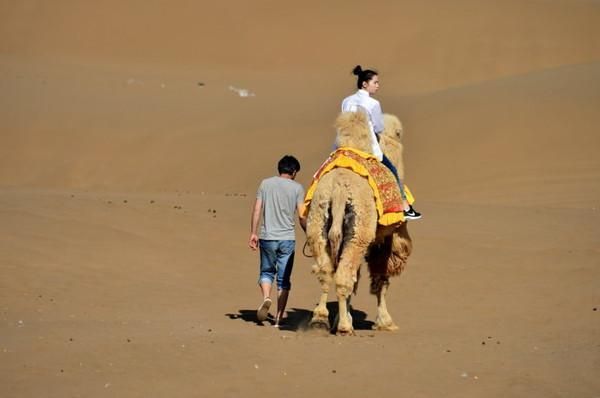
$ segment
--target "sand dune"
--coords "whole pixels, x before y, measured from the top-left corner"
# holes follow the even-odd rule
[[[600,63],[563,67],[449,90],[419,97],[410,97],[388,102],[401,109],[407,129],[407,159],[411,177],[427,197],[445,201],[477,202],[518,205],[583,207],[596,207],[600,192],[600,161],[596,153],[600,145],[600,139],[597,134],[600,103]]]
[[[182,3],[108,2],[91,7],[67,0],[50,6],[38,1],[3,5],[0,41],[2,102],[1,115],[4,125],[1,182],[12,185],[146,191],[187,189],[248,189],[256,183],[243,184],[254,175],[263,175],[268,169],[258,166],[237,179],[222,162],[221,151],[204,150],[228,145],[232,158],[248,157],[248,148],[261,142],[259,155],[277,157],[282,152],[296,152],[313,169],[330,147],[332,126],[340,98],[353,89],[349,70],[356,62],[380,67],[384,84],[381,94],[385,110],[400,115],[405,122],[411,120],[414,95],[456,88],[458,96],[462,85],[473,85],[511,76],[522,76],[514,84],[537,82],[536,71],[600,60],[600,12],[597,3],[586,1],[556,2],[539,1],[481,2],[463,1],[451,3],[384,2],[367,11],[356,4],[334,3],[318,14],[309,5],[285,6],[264,2],[231,5]],[[368,25],[370,34],[346,39],[348,23]],[[215,183],[211,176],[197,175],[200,169],[222,169],[226,182]],[[230,85],[253,90],[258,96],[244,99],[227,90]],[[505,95],[489,110],[501,112],[513,98]],[[479,95],[487,98],[496,85],[484,85]],[[434,152],[423,156],[413,148],[415,158],[439,158]],[[409,139],[422,135],[420,131],[409,131]],[[162,148],[168,156],[158,154]]]
[[[594,397],[600,394],[600,313],[599,269],[600,137],[600,4],[596,1],[430,1],[297,3],[273,2],[106,1],[101,3],[28,1],[0,2],[0,395],[9,397],[182,396],[303,396],[401,395],[416,397]],[[380,68],[382,85],[379,95],[385,111],[397,114],[404,123],[407,180],[425,217],[408,225],[416,247],[405,274],[393,281],[388,298],[391,314],[401,327],[398,333],[372,332],[376,304],[363,279],[353,303],[357,334],[354,338],[316,335],[304,329],[320,290],[309,268],[313,260],[298,254],[286,328],[278,330],[255,323],[257,255],[246,248],[249,214],[258,181],[275,173],[274,165],[283,153],[293,153],[303,162],[299,181],[305,185],[330,151],[340,99],[354,89],[350,69],[357,63]],[[229,87],[249,90],[256,96],[242,97]]]
[[[413,1],[377,2],[367,7],[358,2],[334,1],[323,7],[313,0],[299,4],[281,4],[269,1],[222,3],[108,1],[91,6],[75,1],[62,0],[51,5],[37,0],[2,5],[0,50],[4,53],[27,55],[42,55],[48,58],[75,57],[110,63],[138,62],[148,64],[230,67],[240,70],[251,69],[270,73],[284,69],[297,72],[300,80],[304,74],[333,74],[327,81],[337,78],[356,62],[370,63],[381,68],[400,90],[429,90],[567,64],[588,62],[600,56],[599,14],[597,2],[582,0],[569,1],[513,0],[503,2],[462,0],[449,3],[442,0],[423,2]]]
[[[4,97],[4,121],[10,121],[3,136],[0,176],[6,185],[151,192],[168,190],[213,191],[250,192],[261,175],[272,172],[274,163],[282,153],[294,153],[304,162],[307,173],[300,177],[307,183],[310,170],[315,170],[331,148],[334,133],[331,124],[337,110],[333,104],[319,109],[308,100],[310,90],[292,87],[285,91],[305,99],[279,99],[275,93],[260,91],[256,98],[241,98],[227,88],[225,79],[198,87],[196,76],[152,75],[83,72],[72,65],[78,84],[69,85],[67,77],[17,78],[17,65],[11,65],[10,75],[17,81],[6,83],[10,91],[24,93],[21,97]],[[426,196],[443,200],[493,199],[504,202],[561,204],[591,202],[598,197],[597,111],[599,105],[598,64],[557,68],[415,96],[396,96],[385,90],[381,97],[387,112],[398,114],[405,124],[409,181]],[[245,162],[245,167],[237,167],[240,161],[257,156],[265,160]],[[552,193],[557,189],[568,192],[568,198],[560,198]],[[263,113],[274,106],[275,100],[281,111]]]

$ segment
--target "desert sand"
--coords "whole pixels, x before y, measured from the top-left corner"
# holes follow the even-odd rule
[[[600,397],[600,17],[600,2],[589,0],[456,0],[353,2],[278,2],[102,1],[0,1],[0,397],[337,397],[380,396],[427,397]],[[303,165],[297,181],[306,186],[331,149],[339,102],[355,88],[351,70],[356,64],[379,69],[382,84],[378,96],[386,112],[397,114],[404,123],[406,178],[425,217],[408,225],[415,247],[405,272],[391,283],[387,306],[400,329],[393,333],[371,331],[377,307],[364,274],[352,303],[356,336],[346,337],[312,332],[306,326],[319,295],[319,285],[310,271],[313,260],[302,255],[304,237],[300,229],[287,322],[279,329],[256,322],[258,255],[247,248],[251,207],[259,181],[276,173],[276,161],[284,154],[294,154]]]

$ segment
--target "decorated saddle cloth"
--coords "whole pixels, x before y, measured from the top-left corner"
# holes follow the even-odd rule
[[[327,160],[325,161],[313,176],[313,180],[307,191],[305,198],[305,209],[304,213],[307,214],[309,207],[318,183],[321,177],[330,171],[339,167],[349,169],[366,179],[372,189],[378,214],[378,224],[386,226],[404,221],[403,205],[400,190],[395,177],[391,171],[371,154],[347,147],[342,147],[331,153]],[[415,200],[405,184],[404,187],[408,202],[412,204]]]

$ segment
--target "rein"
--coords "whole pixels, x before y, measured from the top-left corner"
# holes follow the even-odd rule
[[[314,254],[312,253],[307,254],[306,249],[307,251],[308,243],[309,242],[305,241],[302,251],[302,253],[305,257],[310,258],[314,257]]]

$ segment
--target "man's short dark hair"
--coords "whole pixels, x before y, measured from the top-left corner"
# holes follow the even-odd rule
[[[279,174],[286,174],[291,175],[300,171],[300,164],[298,160],[293,156],[289,155],[285,155],[278,163],[278,170]]]

